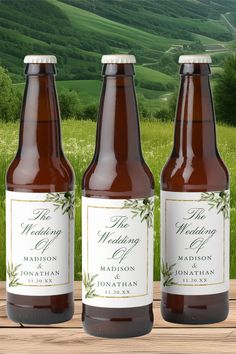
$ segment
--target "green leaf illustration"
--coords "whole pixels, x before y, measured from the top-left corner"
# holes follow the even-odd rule
[[[74,217],[74,211],[75,197],[73,192],[69,192],[63,193],[53,192],[55,193],[48,193],[47,196],[46,201],[51,202],[52,202],[55,207],[54,211],[58,210],[60,207],[62,211],[63,216],[66,213],[68,213],[69,218],[71,221]]]
[[[209,210],[216,208],[218,214],[222,212],[225,219],[228,219],[230,215],[230,196],[229,191],[222,191],[220,192],[205,192],[201,194],[201,201],[207,201],[209,206]]]
[[[96,290],[94,289],[95,285],[94,281],[98,274],[92,275],[89,273],[84,272],[83,275],[83,284],[85,288],[85,298],[92,298],[98,296],[95,292]]]
[[[142,200],[134,199],[125,200],[123,208],[131,209],[131,211],[133,214],[132,218],[134,218],[138,216],[141,218],[141,222],[146,221],[147,225],[149,228],[153,227],[153,221],[154,207],[154,203],[153,199],[149,198],[146,198]]]
[[[163,277],[163,287],[170,286],[177,284],[174,282],[173,273],[172,271],[176,264],[168,265],[168,263],[163,261],[162,259],[161,269],[161,273]]]
[[[14,266],[12,262],[7,262],[7,267],[6,271],[8,276],[9,282],[9,287],[15,287],[21,285],[21,283],[19,281],[18,275],[17,271],[21,265],[21,264]]]

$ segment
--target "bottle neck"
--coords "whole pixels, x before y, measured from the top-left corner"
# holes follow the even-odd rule
[[[181,69],[181,83],[176,114],[173,156],[191,159],[195,156],[202,156],[207,157],[215,156],[217,153],[215,123],[214,111],[212,97],[209,79],[209,66],[206,64],[194,64],[190,65],[184,65]]]
[[[98,120],[95,157],[98,160],[109,161],[113,160],[121,162],[142,160],[139,120],[136,99],[133,76],[117,75],[119,76],[106,76],[104,79],[99,114]]]
[[[22,109],[19,142],[19,148],[18,153],[21,157],[30,155],[34,157],[47,157],[49,158],[58,157],[62,154],[60,122],[60,116],[55,85],[54,75],[43,74],[41,75],[29,75],[27,76]]]

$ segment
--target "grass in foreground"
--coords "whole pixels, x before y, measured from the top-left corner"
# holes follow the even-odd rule
[[[77,191],[75,241],[75,279],[81,279],[81,226],[80,197],[81,193],[80,188],[82,175],[91,160],[94,151],[95,133],[96,123],[89,121],[78,121],[68,120],[63,122],[63,133],[64,149],[67,156],[73,165],[76,175],[76,187]],[[159,195],[159,178],[161,170],[167,159],[171,151],[173,140],[173,123],[151,122],[141,122],[142,146],[144,156],[155,177],[156,185],[156,195]],[[0,280],[5,279],[5,218],[4,211],[5,207],[4,203],[5,195],[5,172],[16,150],[18,139],[18,124],[12,123],[5,124],[0,122]],[[236,199],[236,128],[224,126],[218,126],[218,144],[222,157],[230,170],[231,178],[231,274],[231,278],[236,278],[236,255],[235,251],[236,219],[235,211]],[[155,251],[154,272],[155,280],[159,279],[159,200],[157,199],[156,204],[155,227]]]

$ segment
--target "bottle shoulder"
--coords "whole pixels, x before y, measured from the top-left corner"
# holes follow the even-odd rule
[[[228,189],[229,187],[229,174],[226,165],[218,154],[215,156],[207,156],[209,157],[195,156],[193,158],[175,157],[171,156],[164,167],[161,174],[161,188],[165,190],[180,191],[191,191],[212,190],[212,191]]]
[[[82,187],[84,195],[112,196],[125,195],[131,197],[144,197],[153,195],[154,187],[154,178],[149,168],[143,160],[143,162],[137,161],[122,162],[112,161],[114,163],[101,161],[97,162],[93,161],[89,166],[85,172],[82,181]]]
[[[50,159],[48,158],[32,159],[34,160],[23,158],[15,157],[11,163],[7,171],[6,176],[6,185],[7,189],[13,190],[22,188],[37,191],[43,189],[59,191],[59,190],[63,191],[72,190],[74,185],[75,178],[73,169],[67,159],[63,155],[59,158]]]

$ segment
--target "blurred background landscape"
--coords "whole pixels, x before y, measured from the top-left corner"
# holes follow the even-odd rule
[[[236,0],[129,0],[19,0],[0,0],[0,65],[7,69],[14,86],[14,91],[20,96],[24,87],[23,60],[25,54],[34,53],[47,53],[55,54],[58,59],[58,89],[61,102],[62,115],[65,119],[69,117],[95,119],[101,84],[101,65],[100,61],[102,54],[117,53],[134,53],[137,59],[136,72],[136,83],[141,116],[145,118],[170,119],[175,105],[175,94],[172,102],[172,97],[178,85],[178,58],[180,54],[193,53],[209,53],[213,59],[212,71],[213,75],[213,86],[221,74],[225,59],[235,50],[236,42]]]
[[[231,253],[231,277],[236,277],[236,256],[234,250],[235,245],[236,223],[235,209],[236,201],[236,126],[236,57],[234,53],[236,49],[236,0],[51,0],[0,0],[0,279],[5,279],[5,203],[5,172],[17,149],[20,110],[24,83],[24,68],[23,59],[26,54],[53,54],[57,56],[57,85],[63,123],[63,137],[64,149],[74,168],[77,180],[76,228],[75,241],[75,276],[80,279],[81,271],[81,245],[80,192],[81,178],[93,155],[97,112],[101,86],[101,55],[113,53],[126,53],[135,54],[137,61],[135,78],[141,122],[142,143],[145,159],[154,173],[156,184],[156,194],[159,195],[159,175],[171,150],[173,138],[173,121],[179,81],[178,70],[178,58],[180,54],[205,53],[212,55],[212,85],[217,117],[219,150],[229,168],[231,176]],[[159,279],[159,201],[157,197],[156,206],[155,263],[155,279]]]

